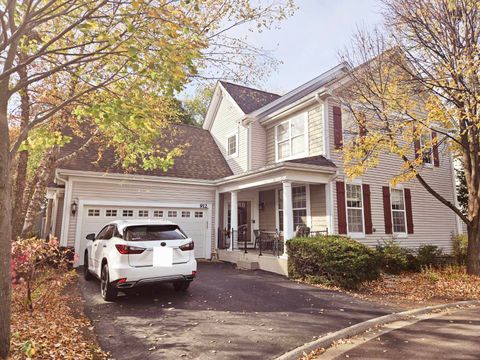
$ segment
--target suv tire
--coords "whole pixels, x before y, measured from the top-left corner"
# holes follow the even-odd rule
[[[110,282],[109,275],[109,271],[108,264],[106,263],[102,266],[101,275],[101,292],[102,298],[106,301],[114,301],[117,297],[118,291]]]
[[[175,291],[186,291],[188,288],[191,282],[192,281],[186,280],[182,281],[178,281],[173,283],[173,288],[174,286]]]

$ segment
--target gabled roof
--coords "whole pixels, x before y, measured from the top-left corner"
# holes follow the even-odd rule
[[[72,159],[60,165],[61,169],[95,172],[121,174],[129,174],[166,177],[171,177],[189,179],[214,180],[229,176],[233,174],[230,168],[211,135],[208,131],[195,126],[185,125],[174,125],[175,129],[174,135],[170,136],[165,136],[161,141],[162,146],[172,149],[180,145],[189,144],[185,149],[182,156],[175,158],[173,167],[164,172],[162,169],[148,170],[139,167],[130,170],[126,170],[116,163],[116,157],[114,152],[111,148],[101,151],[101,156],[99,160],[99,148],[98,144],[92,144]],[[79,138],[73,138],[71,142],[62,148],[61,152],[67,154],[78,148],[85,141]]]
[[[280,95],[256,89],[224,81],[220,81],[221,84],[241,109],[246,115],[264,106],[281,97]]]

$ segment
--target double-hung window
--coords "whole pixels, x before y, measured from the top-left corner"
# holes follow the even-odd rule
[[[364,233],[363,205],[362,192],[362,186],[359,184],[346,184],[346,201],[347,217],[348,233],[359,234]]]
[[[238,133],[234,133],[227,136],[227,156],[230,157],[236,157],[238,154]]]
[[[294,230],[301,225],[306,225],[307,209],[307,203],[306,186],[299,186],[295,187],[292,187],[292,198],[293,216]],[[280,231],[283,231],[283,191],[282,189],[278,191],[279,222],[279,227]]]
[[[391,204],[393,228],[393,232],[396,234],[406,234],[406,215],[405,206],[404,193],[403,189],[391,189]]]
[[[433,136],[429,133],[425,134],[422,134],[420,138],[420,144],[422,151],[422,158],[423,164],[427,165],[428,166],[433,166],[433,155],[431,145],[432,137]]]
[[[306,114],[301,114],[285,121],[275,127],[276,147],[276,160],[278,161],[300,157],[307,155],[307,133]]]

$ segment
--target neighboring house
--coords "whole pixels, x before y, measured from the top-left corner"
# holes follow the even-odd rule
[[[393,188],[388,183],[398,170],[398,160],[386,153],[378,166],[360,178],[350,181],[344,175],[340,149],[347,116],[331,95],[332,88],[346,73],[345,65],[340,65],[282,96],[225,82],[217,84],[203,127],[179,126],[174,143],[190,143],[185,153],[169,171],[139,171],[129,175],[119,167],[112,167],[113,153],[107,153],[96,163],[97,151],[93,147],[75,161],[56,170],[56,187],[49,188],[48,195],[47,228],[60,238],[62,246],[74,246],[79,256],[77,261],[82,265],[86,233],[97,232],[105,222],[118,218],[166,218],[176,222],[194,239],[196,256],[209,259],[214,252],[221,259],[233,262],[242,260],[258,262],[261,269],[286,274],[287,257],[282,242],[294,236],[297,226],[306,225],[313,231],[335,234],[345,234],[363,243],[374,246],[383,239],[395,238],[403,246],[415,248],[422,244],[435,244],[449,251],[451,234],[459,231],[460,224],[453,212],[438,202],[416,180]],[[443,142],[433,153],[425,155],[422,173],[432,187],[452,202],[456,202],[455,185],[451,156]],[[258,230],[265,231],[264,256],[258,256],[259,244],[254,240]],[[279,244],[269,239],[281,239]]]

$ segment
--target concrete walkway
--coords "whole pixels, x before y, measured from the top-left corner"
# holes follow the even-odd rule
[[[390,324],[373,332],[363,334],[348,340],[343,344],[333,347],[317,358],[321,360],[340,359],[408,359],[443,359],[447,360],[460,359],[480,359],[480,307],[450,311],[445,314],[433,314],[425,316],[418,321],[407,321]]]

